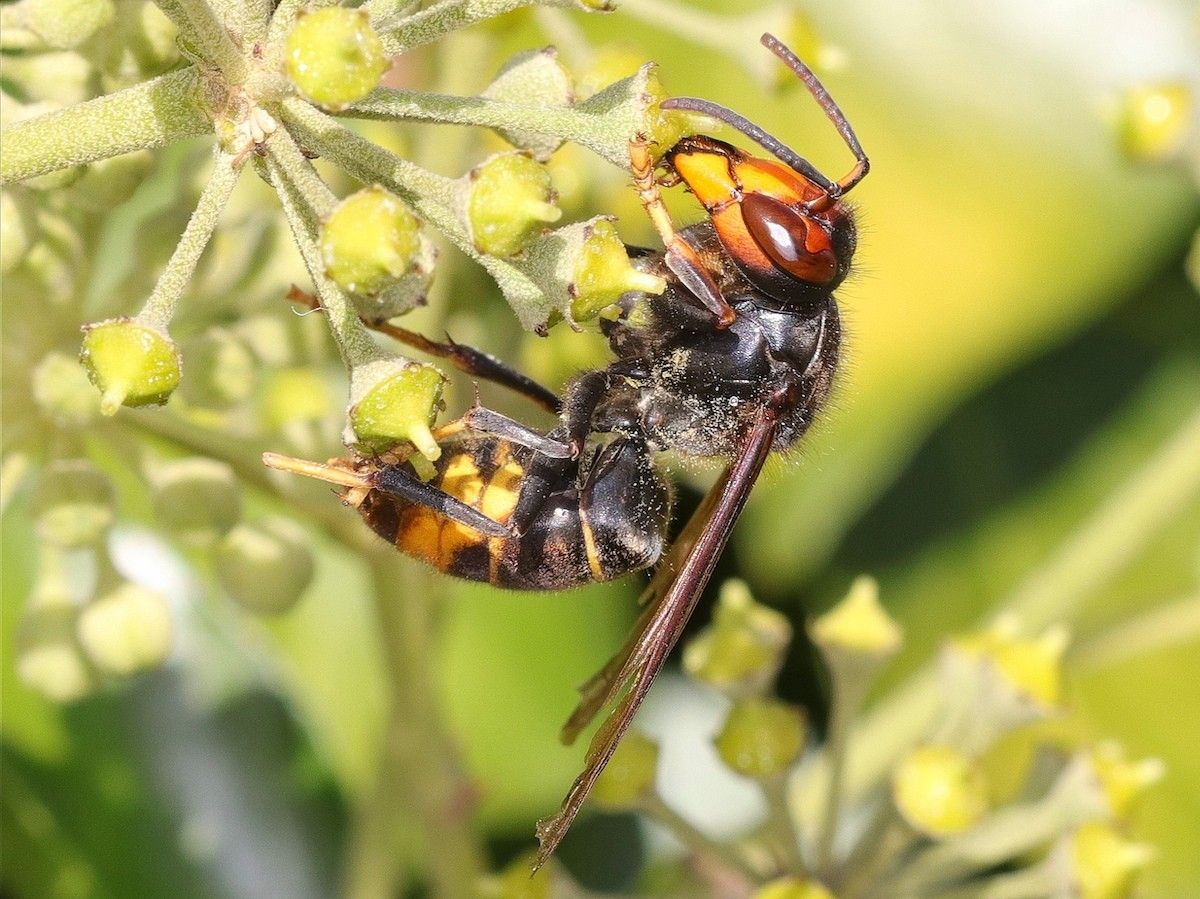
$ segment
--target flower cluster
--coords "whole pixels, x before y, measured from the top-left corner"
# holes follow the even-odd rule
[[[884,756],[881,779],[867,783],[846,767],[867,690],[901,644],[902,631],[880,605],[874,581],[860,577],[840,604],[810,623],[809,631],[830,676],[833,705],[825,740],[818,743],[803,711],[772,696],[775,680],[793,636],[786,617],[754,601],[741,581],[724,584],[712,624],[685,647],[684,668],[689,676],[722,697],[728,711],[712,742],[725,767],[759,786],[769,810],[764,823],[730,842],[718,842],[688,823],[657,793],[658,746],[636,731],[623,742],[596,786],[595,802],[613,810],[638,810],[675,833],[695,861],[689,876],[723,886],[714,891],[765,899],[851,899],[855,897],[1010,897],[1075,896],[1104,899],[1127,896],[1153,851],[1129,836],[1129,815],[1140,794],[1163,775],[1160,762],[1129,760],[1113,742],[1067,744],[1040,735],[1038,724],[1065,715],[1062,661],[1068,638],[1061,628],[1026,637],[1011,618],[944,644],[937,666],[937,693],[931,705],[914,693],[900,711],[928,721],[919,742],[873,747]],[[561,868],[542,872],[548,895],[574,895],[574,888]]]

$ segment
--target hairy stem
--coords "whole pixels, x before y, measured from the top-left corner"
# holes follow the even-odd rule
[[[189,67],[100,98],[18,123],[2,132],[3,152],[0,156],[0,183],[18,181],[77,165],[113,157],[141,149],[154,148],[213,131],[213,126],[199,102],[199,78],[196,69]]]
[[[241,166],[235,165],[233,155],[216,152],[212,171],[197,204],[177,245],[138,317],[145,322],[165,332],[174,314],[178,301],[186,290],[200,257],[216,229],[220,216],[236,184]]]
[[[312,168],[285,130],[280,129],[266,142],[270,158],[267,166],[270,182],[278,194],[292,233],[325,311],[325,317],[347,368],[350,369],[385,356],[363,324],[349,297],[326,277],[319,247],[320,217],[330,211],[334,204],[333,194]]]
[[[206,0],[155,0],[156,5],[169,17],[179,30],[182,41],[196,51],[204,61],[216,67],[231,84],[244,84],[248,71],[245,59],[221,20]]]

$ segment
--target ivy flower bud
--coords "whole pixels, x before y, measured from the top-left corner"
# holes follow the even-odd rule
[[[571,76],[559,61],[557,52],[553,47],[519,53],[505,63],[496,79],[482,92],[482,96],[488,99],[545,107],[565,107],[574,100]],[[522,131],[518,129],[497,129],[503,138],[517,148],[528,151],[535,159],[544,162],[563,144],[562,139],[548,134]]]
[[[469,190],[467,203],[469,224],[475,246],[482,253],[498,256],[512,256],[518,254],[545,226],[560,220],[563,211],[554,205],[556,197],[547,168],[522,152],[495,156],[475,168],[468,176]]]
[[[1132,894],[1136,876],[1154,857],[1154,847],[1126,840],[1112,825],[1100,821],[1083,824],[1068,840],[1066,849],[1072,881],[1069,894],[1084,899],[1124,899]]]
[[[40,411],[60,428],[81,428],[95,420],[99,412],[95,397],[95,391],[78,360],[63,353],[50,352],[36,365],[32,373],[31,386],[32,396]]]
[[[23,5],[26,15],[26,26],[43,40],[47,46],[58,49],[70,49],[81,45],[114,19],[116,10],[112,0],[27,0]]]
[[[314,562],[307,533],[298,525],[288,518],[270,517],[253,524],[242,523],[235,526],[216,547],[215,560],[218,579],[230,597],[247,610],[257,614],[280,614],[294,606],[311,582],[314,572]]]
[[[1005,618],[988,631],[960,639],[955,644],[956,648],[974,658],[991,662],[996,668],[1005,682],[1018,694],[1046,712],[1056,706],[1062,698],[1062,659],[1069,642],[1068,632],[1060,627],[1050,628],[1037,638],[1023,638],[1019,636],[1017,621]]]
[[[419,235],[420,223],[396,196],[376,185],[359,191],[341,201],[323,224],[320,241],[321,252],[327,276],[349,293],[367,295],[377,293],[403,276],[413,265],[420,247]]]
[[[80,359],[92,382],[101,392],[101,411],[106,415],[114,415],[121,405],[132,406],[164,404],[179,384],[182,366],[181,357],[174,343],[165,333],[131,319],[113,319],[84,327],[84,337]]]
[[[41,540],[59,547],[79,547],[92,545],[102,540],[114,521],[115,491],[108,477],[86,459],[55,460],[42,469],[33,502],[37,534]]]
[[[77,643],[75,634],[76,610],[68,606],[54,606],[34,609],[21,620],[16,637],[16,670],[18,678],[25,684],[55,702],[66,703],[77,701],[91,692],[95,686],[95,677],[83,656]]]
[[[1091,761],[1102,786],[1103,791],[1114,816],[1124,818],[1128,816],[1136,802],[1147,788],[1160,780],[1166,772],[1162,760],[1150,758],[1134,762],[1126,759],[1123,748],[1116,741],[1105,741],[1096,747],[1091,754]]]
[[[853,582],[847,595],[838,605],[815,620],[810,627],[812,639],[826,652],[836,652],[874,659],[887,659],[900,648],[903,632],[878,601],[878,585],[871,577],[861,576]]]
[[[802,711],[779,701],[761,698],[753,698],[734,704],[714,742],[721,759],[731,770],[744,776],[759,779],[767,779],[783,774],[801,756],[806,740],[806,725]]]
[[[303,95],[314,103],[332,110],[339,110],[362,98],[375,88],[388,66],[387,56],[365,10],[332,6],[299,14],[286,42],[285,70],[288,77]]]
[[[127,676],[159,666],[166,658],[171,647],[172,633],[171,615],[165,599],[158,593],[133,583],[124,583],[87,605],[80,614],[77,625],[78,639],[87,656],[100,671],[117,676]]]
[[[598,804],[613,810],[626,810],[636,807],[642,798],[650,796],[654,793],[659,753],[659,745],[640,732],[634,730],[629,732],[618,746],[607,766],[596,782],[592,796]]]
[[[892,791],[895,805],[907,822],[915,829],[929,836],[940,838],[959,833],[969,828],[981,819],[988,810],[988,784],[976,761],[951,748],[943,746],[924,746],[912,750],[897,766],[893,775]]]
[[[269,427],[277,431],[297,422],[320,421],[329,415],[334,407],[334,398],[328,382],[319,372],[307,367],[296,367],[271,371],[264,384],[261,399],[262,415]]]
[[[791,624],[781,613],[755,602],[743,580],[729,580],[722,585],[713,623],[687,644],[683,656],[683,666],[688,675],[736,700],[766,692],[777,675],[792,637]]]
[[[241,519],[242,509],[240,486],[231,466],[202,456],[170,461],[152,469],[149,475],[152,502],[157,516],[167,530],[187,542],[198,545],[209,544],[230,530]]]
[[[818,882],[798,877],[783,877],[767,883],[754,893],[752,899],[835,899],[834,894]]]
[[[441,405],[444,376],[433,366],[396,359],[383,359],[356,367],[351,375],[351,403],[348,413],[349,427],[345,437],[348,443],[355,443],[371,451],[379,452],[389,449],[402,442],[410,442],[429,460],[436,460],[441,453],[430,429]]]
[[[222,410],[246,401],[253,393],[256,385],[257,369],[255,358],[244,342],[223,329],[215,328],[184,344],[188,364],[188,373],[180,385],[180,394],[190,404],[198,407]]]
[[[1141,86],[1125,93],[1120,102],[1118,125],[1118,135],[1122,151],[1132,160],[1140,162],[1161,162],[1172,158],[1181,150],[1190,128],[1195,100],[1190,88],[1184,84],[1165,83]]]
[[[645,93],[646,111],[648,127],[646,135],[650,143],[651,155],[656,158],[677,144],[682,137],[695,132],[694,117],[685,111],[663,109],[660,104],[670,96],[655,73],[651,72],[646,79]]]

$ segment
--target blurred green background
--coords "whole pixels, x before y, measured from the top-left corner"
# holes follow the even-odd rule
[[[1197,7],[1183,0],[1047,3],[807,2],[796,6],[697,1],[689,9],[735,16],[721,39],[742,49],[735,58],[701,42],[685,20],[661,28],[630,0],[613,16],[573,17],[591,42],[657,61],[670,92],[709,97],[764,125],[834,176],[850,164],[835,134],[800,87],[770,87],[752,76],[765,54],[755,40],[778,12],[801,11],[814,28],[808,48],[871,156],[874,170],[854,196],[862,222],[857,274],[838,292],[848,333],[842,379],[826,417],[796,457],[774,463],[760,482],[713,582],[735,575],[799,624],[830,605],[858,573],[872,573],[908,637],[892,681],[927,663],[940,640],[977,622],[1040,565],[1200,406],[1200,302],[1184,268],[1200,216],[1196,125],[1182,162],[1138,162],[1122,151],[1118,123],[1124,91],[1156,82],[1200,79]],[[162,541],[137,469],[109,424],[84,440],[87,452],[119,485],[118,568],[170,594],[177,642],[167,667],[63,707],[41,697],[14,676],[14,636],[38,555],[26,490],[16,494],[3,515],[3,869],[5,890],[21,896],[320,896],[336,890],[355,818],[373,784],[389,701],[369,575],[360,558],[301,515],[317,561],[315,581],[295,609],[274,618],[255,617],[229,603],[202,554]],[[426,667],[478,792],[478,824],[499,863],[532,846],[533,822],[556,807],[581,758],[556,740],[578,684],[614,650],[632,619],[639,579],[560,595],[520,596],[454,582],[404,562],[392,589],[433,598],[444,625]],[[1168,774],[1140,806],[1135,832],[1161,852],[1144,879],[1144,896],[1200,895],[1196,796],[1200,794],[1200,656],[1194,639],[1092,669],[1069,668],[1070,729],[1089,738],[1117,737],[1134,757],[1162,757]],[[478,344],[555,383],[604,358],[598,338],[559,329],[545,340],[521,334],[494,286],[468,262],[443,260],[432,302],[404,324]],[[128,308],[169,249],[132,238],[148,226],[176,235],[196,195],[188,165],[204,155],[197,146],[160,154],[137,191],[102,225],[79,322],[107,302]],[[1116,579],[1091,595],[1070,624],[1080,643],[1133,615],[1200,591],[1200,503],[1193,500]],[[416,55],[401,70],[411,84],[476,93],[511,52],[552,42],[536,17],[523,11]],[[317,344],[321,326],[293,318],[280,297],[289,282],[307,283],[293,249],[275,235],[267,264],[214,305],[197,308],[220,276],[220,260],[206,268],[191,312],[197,325],[253,315],[280,319],[280,332]],[[40,300],[14,279],[4,301],[5,432],[38,415],[22,386],[37,355],[55,347],[73,355],[77,335],[30,324]],[[612,211],[630,243],[652,243],[634,195],[603,162],[571,149],[554,165],[569,220]],[[573,834],[562,855],[593,886],[625,887],[635,872],[639,838],[629,819],[592,815]],[[423,163],[455,176],[499,145],[494,137],[446,127],[386,135],[372,125],[372,138],[413,142]],[[797,645],[780,684],[784,697],[805,703],[819,728],[828,703],[811,651]],[[227,254],[276,216],[271,194],[247,178],[235,198]],[[166,458],[198,444],[140,414],[121,433]],[[672,461],[687,511],[714,472]],[[248,481],[245,514],[295,513]],[[537,414],[488,390],[487,400],[532,421]],[[414,839],[399,863],[421,869],[423,852]],[[681,221],[698,217],[686,196],[671,200]],[[470,401],[466,383],[448,397],[451,414]],[[221,426],[278,448],[239,420]],[[52,428],[39,429],[42,455],[53,455]],[[708,620],[711,597],[705,597],[691,630]],[[333,396],[341,395],[337,369],[327,365]]]

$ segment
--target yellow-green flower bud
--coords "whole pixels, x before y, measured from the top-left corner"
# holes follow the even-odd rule
[[[41,38],[47,46],[60,49],[70,49],[81,45],[94,35],[97,31],[112,22],[115,15],[115,7],[112,0],[25,0],[23,6],[27,17],[26,21],[27,27]]]
[[[190,543],[200,545],[207,544],[223,535],[240,520],[242,513],[241,493],[238,480],[231,467],[217,460],[201,457],[193,457],[168,462],[155,467],[149,474],[154,508],[160,521],[169,532]]]
[[[590,321],[627,292],[638,291],[653,294],[661,294],[666,286],[664,279],[634,267],[611,221],[601,218],[579,226],[570,226],[558,233],[576,229],[579,238],[568,280],[568,293],[571,299],[570,314],[574,321]]]
[[[580,98],[586,98],[621,80],[635,75],[647,60],[633,46],[616,44],[607,44],[595,49],[577,80],[577,92]]]
[[[95,688],[95,677],[76,642],[75,627],[77,615],[74,608],[67,606],[45,606],[30,611],[21,622],[16,639],[16,673],[23,683],[55,702],[70,703],[82,698]]]
[[[53,461],[42,469],[33,503],[37,534],[41,540],[59,547],[78,547],[92,545],[103,539],[115,517],[115,491],[109,478],[91,463],[81,459]]]
[[[475,246],[482,253],[498,256],[512,256],[522,251],[529,242],[549,224],[561,219],[562,211],[554,204],[556,197],[547,168],[522,152],[493,156],[469,174],[468,217]]]
[[[350,293],[367,295],[377,293],[403,276],[412,267],[420,248],[419,235],[420,223],[396,196],[376,185],[359,191],[341,201],[323,225],[320,242],[321,252],[327,275],[342,288]]]
[[[99,410],[94,389],[78,360],[63,353],[51,352],[44,357],[33,370],[31,388],[33,398],[39,409],[60,428],[81,428],[93,422],[98,416]]]
[[[172,638],[172,620],[167,604],[161,595],[137,584],[125,583],[88,604],[79,615],[77,627],[79,641],[87,656],[101,672],[118,676],[127,676],[159,666],[166,658],[170,650]]]
[[[1040,636],[1032,639],[1019,637],[1016,621],[1000,620],[990,631],[963,638],[955,642],[955,647],[969,656],[992,662],[1005,682],[1021,696],[1030,700],[1043,710],[1049,710],[1060,702],[1062,694],[1062,659],[1069,642],[1069,634],[1061,627],[1050,628]]]
[[[303,95],[316,104],[334,110],[341,109],[364,97],[374,89],[389,65],[382,44],[371,26],[366,10],[334,6],[299,14],[286,42],[286,74]]]
[[[334,407],[334,396],[324,376],[308,367],[297,367],[271,371],[265,381],[261,399],[262,414],[268,426],[274,430],[279,430],[295,422],[320,421],[329,415]]]
[[[752,899],[835,899],[834,894],[821,884],[815,881],[797,877],[783,877],[767,883],[754,893]]]
[[[404,441],[410,442],[429,460],[437,459],[441,451],[430,430],[440,406],[445,379],[440,371],[432,366],[395,359],[386,359],[357,367],[351,375],[351,404],[348,416],[351,431],[347,435],[347,441],[374,451],[385,451]]]
[[[203,408],[224,409],[247,400],[254,392],[257,376],[257,366],[253,355],[243,342],[223,329],[214,329],[185,344],[185,354],[188,361],[188,371],[179,388],[181,395],[189,404]]]
[[[878,584],[871,577],[861,576],[854,581],[847,595],[838,605],[815,620],[810,627],[811,638],[826,652],[834,651],[864,658],[889,659],[901,646],[903,632],[878,601]]]
[[[720,756],[731,770],[748,777],[765,780],[782,774],[801,756],[806,740],[806,724],[802,711],[779,701],[761,698],[751,698],[733,705],[714,742]]]
[[[646,81],[647,122],[648,126],[646,134],[650,142],[651,155],[657,157],[671,148],[683,137],[696,132],[696,120],[685,111],[675,110],[663,110],[660,104],[670,96],[656,75],[652,71]]]
[[[1091,760],[1112,813],[1119,818],[1125,818],[1132,810],[1136,802],[1148,787],[1158,782],[1165,774],[1165,766],[1160,759],[1144,759],[1136,762],[1127,760],[1123,748],[1114,741],[1106,741],[1097,746],[1091,753]]]
[[[1118,127],[1121,149],[1131,159],[1141,162],[1158,162],[1173,158],[1181,149],[1189,131],[1195,101],[1192,91],[1187,85],[1166,83],[1143,86],[1130,90],[1121,99]]]
[[[215,560],[218,579],[226,591],[239,605],[256,614],[277,614],[289,610],[300,598],[311,582],[314,572],[314,562],[307,533],[291,519],[272,517],[253,524],[242,523],[234,527],[217,546]]]
[[[1154,857],[1154,847],[1129,841],[1110,824],[1098,822],[1082,825],[1069,839],[1068,854],[1073,884],[1069,894],[1084,899],[1124,899],[1132,894],[1137,875]]]
[[[28,192],[5,189],[0,191],[0,273],[7,274],[13,271],[21,264],[30,248],[37,240],[36,207]]]
[[[84,327],[84,338],[80,359],[92,382],[101,392],[101,411],[106,415],[114,415],[121,405],[138,406],[165,403],[180,382],[182,363],[174,342],[164,333],[130,319],[115,319]]]
[[[683,667],[687,674],[735,699],[760,694],[768,689],[777,675],[792,637],[792,627],[785,616],[754,601],[745,582],[731,579],[722,585],[713,623],[687,644],[683,656]]]
[[[933,837],[944,837],[962,832],[980,820],[988,810],[988,785],[983,773],[974,760],[951,748],[943,746],[924,746],[912,750],[897,766],[893,775],[893,798],[896,806],[904,818],[914,829]]]
[[[615,810],[634,808],[640,800],[653,794],[655,787],[659,750],[658,744],[638,731],[630,730],[614,753],[609,763],[595,784],[592,797],[597,804]]]
[[[574,99],[571,77],[558,60],[557,51],[553,48],[521,52],[505,63],[496,79],[483,91],[482,96],[489,99],[543,107],[561,107],[569,105]],[[546,161],[564,142],[559,138],[548,134],[508,129],[497,129],[503,138],[516,147],[530,152],[538,161]]]

